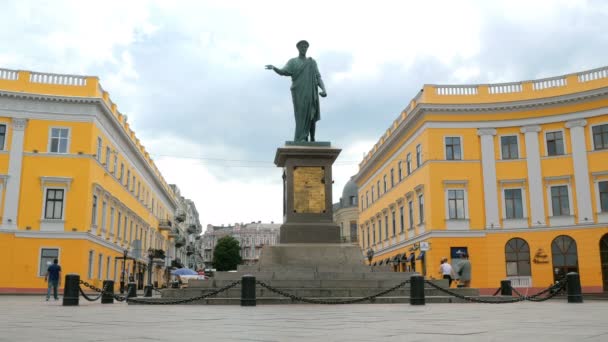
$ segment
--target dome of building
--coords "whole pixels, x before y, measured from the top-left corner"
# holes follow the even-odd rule
[[[351,178],[346,184],[344,187],[342,195],[342,201],[343,207],[353,206],[357,206],[358,188],[356,184],[351,177]]]

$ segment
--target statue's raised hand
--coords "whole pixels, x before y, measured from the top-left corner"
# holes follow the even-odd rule
[[[267,65],[266,64],[265,69],[270,70],[274,70],[275,67],[272,65]]]
[[[327,95],[327,94],[325,91],[321,91],[319,94],[319,96],[324,97],[328,96]]]

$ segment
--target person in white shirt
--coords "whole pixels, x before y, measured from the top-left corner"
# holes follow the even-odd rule
[[[454,274],[455,276],[452,266],[448,263],[448,259],[444,257],[444,258],[441,259],[441,264],[439,269],[439,273],[442,274],[443,279],[447,279],[450,287],[454,277]]]

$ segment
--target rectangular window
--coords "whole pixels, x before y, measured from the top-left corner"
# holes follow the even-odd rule
[[[88,274],[88,278],[91,279],[93,278],[94,270],[93,271],[94,263],[94,251],[89,251]]]
[[[445,140],[446,156],[446,160],[461,160],[462,158],[462,153],[461,148],[460,137],[446,137]]]
[[[131,192],[134,192],[135,191],[136,177],[137,176],[133,175],[132,179],[131,190],[130,188]]]
[[[129,241],[133,241],[133,222],[131,219],[130,223],[129,234]]]
[[[401,181],[402,179],[402,161],[399,161],[398,164],[398,180]]]
[[[392,211],[392,230],[393,236],[396,236],[396,218],[395,211]]]
[[[414,227],[414,217],[413,213],[414,211],[413,207],[413,203],[414,202],[410,201],[408,203],[409,225],[409,229],[413,229]]]
[[[101,162],[102,146],[102,138],[100,137],[98,137],[97,142],[97,160]]]
[[[555,132],[546,132],[547,154],[548,156],[563,155],[565,154],[564,147],[563,134],[560,130]]]
[[[501,141],[502,159],[518,159],[518,153],[517,136],[502,136]]]
[[[400,213],[400,231],[403,232],[404,232],[404,208],[402,205],[399,209]]]
[[[118,157],[117,154],[114,154],[113,167],[113,175],[116,176],[117,172]]]
[[[465,211],[464,194],[464,190],[459,189],[457,190],[448,190],[448,199],[449,215],[449,219],[465,219]]]
[[[374,187],[372,184],[371,191],[371,198],[373,204],[374,201]]]
[[[368,247],[372,246],[370,244],[370,228],[368,223],[367,230],[367,239]]]
[[[603,181],[598,183],[600,199],[600,202],[601,212],[608,212],[608,181]]]
[[[117,230],[116,235],[117,233],[117,238],[120,239],[121,237],[121,225],[122,213],[120,212],[118,212],[117,223]]]
[[[102,232],[105,232],[106,230],[106,222],[107,206],[107,202],[103,200],[102,205],[101,224]]]
[[[388,215],[385,215],[385,239],[388,239],[389,237],[389,224]]]
[[[92,214],[92,224],[94,227],[97,223],[97,196],[95,195],[93,195]]]
[[[111,257],[109,256],[107,256],[106,261],[106,275],[105,279],[108,280],[110,279],[110,265]]]
[[[366,191],[366,208],[370,207],[369,206],[369,193],[370,192]]]
[[[46,219],[54,219],[61,220],[63,211],[64,191],[63,189],[47,189],[46,194],[45,212],[44,217]]]
[[[553,212],[553,216],[561,216],[570,215],[569,204],[568,191],[568,187],[565,185],[561,186],[555,186],[551,187],[552,206]]]
[[[418,169],[421,165],[422,159],[422,155],[421,146],[419,143],[416,147],[416,166]]]
[[[98,257],[98,266],[97,279],[102,279],[103,258],[103,254],[99,254]]]
[[[111,235],[114,235],[114,226],[115,212],[115,208],[113,207],[111,207],[110,214],[110,219],[109,230]]]
[[[387,191],[387,175],[384,175],[383,178],[383,189],[384,189],[383,193],[386,193]]]
[[[38,276],[45,276],[49,266],[53,263],[54,259],[58,259],[59,255],[59,249],[55,249],[43,248],[42,250],[41,248],[40,263],[39,272]]]
[[[1,126],[0,124],[0,150],[4,150],[5,149],[6,133],[6,125],[2,124]]]
[[[390,173],[390,178],[391,188],[393,188],[395,183],[394,182],[394,169],[391,168]]]
[[[378,179],[377,184],[377,189],[376,187],[377,191],[377,198],[381,197],[380,196],[380,182]]]
[[[67,153],[68,151],[69,129],[67,128],[51,128],[51,134],[50,141],[49,152],[54,153]]]
[[[108,169],[109,169],[110,165],[111,150],[109,146],[106,147],[105,164],[105,168]]]
[[[504,189],[505,203],[505,217],[508,219],[519,219],[523,218],[523,214],[522,193],[521,189]]]
[[[422,194],[421,193],[418,197],[419,211],[419,224],[423,224],[424,222],[424,199]]]
[[[608,149],[608,124],[604,124],[602,125],[594,126],[592,129],[594,148],[595,150]]]
[[[113,279],[116,283],[117,279],[117,273],[119,261],[115,256],[114,262]]]
[[[137,196],[139,200],[140,197],[140,182],[137,182]]]
[[[382,221],[380,218],[378,221],[378,228],[379,242],[382,241]]]
[[[124,164],[121,163],[120,170],[120,174],[119,179],[121,183],[122,184],[124,180]]]
[[[406,157],[406,171],[407,175],[410,175],[412,171],[411,158],[411,153],[408,153]]]
[[[123,241],[127,241],[127,235],[126,231],[127,227],[128,219],[127,215],[124,216],[123,234]]]

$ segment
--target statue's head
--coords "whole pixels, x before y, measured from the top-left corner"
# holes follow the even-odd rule
[[[305,40],[300,40],[296,45],[297,48],[299,52],[305,54],[309,46],[309,43]]]

